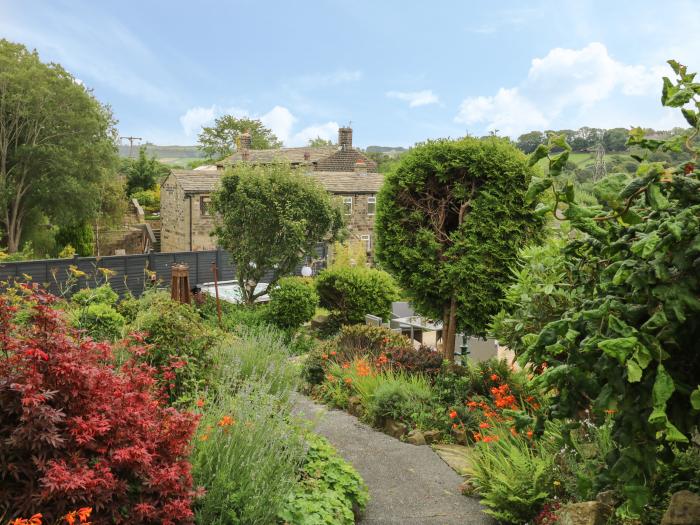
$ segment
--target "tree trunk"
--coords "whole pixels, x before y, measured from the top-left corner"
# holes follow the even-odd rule
[[[446,324],[443,320],[443,351],[445,359],[454,363],[455,355],[456,318],[457,309],[456,298],[452,296],[449,308],[445,308],[445,319],[447,319]]]

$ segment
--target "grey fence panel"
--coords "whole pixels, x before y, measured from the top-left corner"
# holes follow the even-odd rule
[[[157,280],[167,287],[171,283],[171,265],[178,263],[186,263],[189,267],[190,282],[192,286],[213,281],[212,263],[217,262],[219,281],[235,280],[235,268],[229,253],[222,250],[211,251],[159,253],[99,257],[77,257],[70,259],[53,259],[0,263],[0,289],[4,282],[24,282],[28,280],[45,286],[51,293],[64,294],[76,291],[88,285],[94,286],[96,282],[104,282],[105,277],[99,269],[103,267],[115,273],[109,277],[109,282],[113,289],[122,296],[128,293],[140,296],[148,285],[147,270],[155,272]],[[317,257],[326,258],[326,245],[319,245],[316,250]],[[87,275],[78,277],[70,270],[71,265]],[[299,274],[301,270],[300,264],[294,273]]]

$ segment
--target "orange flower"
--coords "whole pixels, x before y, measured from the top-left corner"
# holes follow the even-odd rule
[[[93,509],[89,507],[86,507],[78,509],[77,513],[79,517],[81,523],[85,523],[91,514],[92,510]]]
[[[470,401],[465,404],[471,409],[477,408],[478,404],[476,401]]]
[[[607,409],[603,411],[609,415],[615,414],[618,411],[614,409]]]
[[[200,441],[207,441],[209,439],[209,435],[208,434],[204,434],[200,437]],[[72,525],[72,523],[69,523],[69,525]]]
[[[235,423],[235,420],[230,416],[227,415],[222,417],[218,424],[219,427],[226,427],[230,426]]]
[[[490,424],[486,422],[483,422],[479,424],[479,428],[483,429],[487,429],[490,428]]]
[[[449,417],[452,419],[455,419],[458,415],[456,411],[454,410],[453,410],[449,413]]]
[[[498,375],[494,373],[494,374],[491,375],[490,378],[492,381],[499,381],[499,379],[500,379]]]
[[[456,423],[453,423],[452,428],[454,430],[458,429],[459,427],[460,426]]]
[[[485,436],[482,441],[486,443],[498,441],[498,436]]]
[[[483,439],[481,434],[479,433],[473,433],[473,437],[475,441],[479,442],[480,441]]]
[[[331,374],[327,374],[326,379],[330,382],[334,382],[336,378]]]
[[[341,365],[343,369],[348,369],[350,368],[350,364],[347,362],[345,362]]]
[[[197,407],[202,408],[204,405],[204,400],[200,398],[201,399],[198,399],[196,403]]]
[[[513,436],[517,436],[518,433],[515,427],[511,427],[510,430],[510,431]]]
[[[68,524],[69,525],[74,525],[74,524],[76,520],[77,511],[73,511],[68,513],[64,516],[64,518]]]
[[[345,378],[345,380],[344,380],[346,384],[350,385],[352,382],[352,378],[348,377],[349,378]]]
[[[331,350],[330,355],[333,356],[337,355],[337,352],[336,351],[332,351]]]
[[[328,355],[324,353],[324,354],[321,355],[322,359],[326,360],[328,359]]]
[[[528,430],[526,434],[528,438],[528,439],[532,439],[534,434],[532,430]]]
[[[29,520],[29,525],[41,525],[43,516],[41,513],[37,513],[32,516]]]

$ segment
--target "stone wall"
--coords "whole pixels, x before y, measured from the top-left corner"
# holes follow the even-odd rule
[[[374,235],[373,228],[375,215],[368,215],[368,198],[375,198],[376,203],[376,194],[348,194],[335,196],[342,204],[345,198],[352,198],[352,215],[344,215],[347,225],[349,233],[349,241],[360,241],[367,242],[362,236],[369,236],[369,249],[368,259],[371,259],[374,252]],[[375,205],[375,213],[376,211],[376,204]]]
[[[174,176],[169,176],[161,187],[161,251],[166,252],[211,250],[216,248],[215,239],[209,235],[215,225],[214,217],[205,213],[206,203],[202,204],[202,199],[209,199],[209,195],[203,194],[186,194],[178,184]],[[190,217],[192,221],[192,226],[190,230]],[[190,231],[192,236],[190,240]]]
[[[189,217],[188,202],[182,189],[177,183],[176,178],[171,174],[164,182],[161,187],[161,219],[162,223],[161,234],[161,251],[168,252],[189,251]]]

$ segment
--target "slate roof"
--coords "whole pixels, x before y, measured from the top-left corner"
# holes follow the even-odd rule
[[[377,172],[377,164],[355,148],[344,149],[334,146],[323,146],[321,147],[304,147],[257,150],[248,150],[248,157],[246,161],[252,164],[264,164],[276,161],[286,161],[294,165],[311,164],[316,171],[344,171],[349,172],[354,171],[356,162],[359,161],[364,164],[368,172]],[[237,152],[217,164],[218,169],[244,160],[241,152]],[[304,159],[305,152],[309,154],[309,159]]]
[[[269,163],[275,161],[287,161],[293,164],[307,163],[316,163],[321,159],[329,156],[338,151],[338,146],[323,146],[321,147],[302,147],[284,148],[257,150],[252,149],[248,150],[248,157],[247,161],[251,163]],[[241,152],[237,151],[216,165],[221,167],[242,161],[243,157]],[[308,151],[310,158],[307,160],[304,159],[304,155]]]
[[[217,171],[187,170],[172,170],[172,174],[186,193],[210,193],[216,189],[221,179],[222,174]]]
[[[306,175],[315,178],[328,192],[336,194],[369,193],[374,194],[378,192],[383,182],[383,175],[378,173],[367,173],[363,174],[354,172],[324,171],[311,171]]]
[[[299,175],[313,177],[329,192],[335,194],[368,193],[374,194],[378,192],[383,182],[383,175],[376,173],[365,173],[329,171],[310,171],[303,174],[300,170]],[[217,189],[219,182],[223,176],[223,171],[172,170],[172,174],[183,189],[185,193],[209,193]]]

